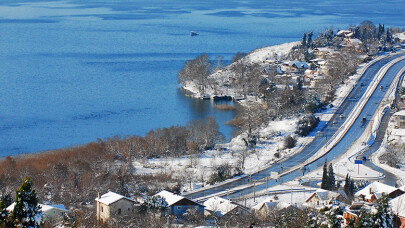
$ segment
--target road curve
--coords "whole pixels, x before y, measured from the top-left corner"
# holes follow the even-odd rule
[[[376,61],[367,68],[359,80],[358,85],[363,82],[364,86],[357,86],[353,89],[331,119],[321,131],[324,136],[320,137],[316,136],[313,141],[309,144],[299,153],[289,158],[281,164],[278,163],[262,171],[252,174],[251,179],[256,180],[262,179],[269,176],[270,172],[279,172],[280,170],[290,168],[303,163],[310,157],[316,153],[335,133],[345,120],[339,117],[341,114],[346,117],[352,110],[362,95],[364,94],[372,79],[383,66],[389,62],[403,55],[402,55],[390,56]],[[361,122],[362,117],[369,119],[376,110],[378,104],[384,96],[386,90],[382,90],[376,89],[365,106],[353,125],[339,143],[326,154],[319,159],[307,166],[308,171],[312,170],[322,165],[325,159],[331,160],[345,151],[347,147],[351,145],[362,133],[365,127]],[[240,186],[248,184],[248,177],[244,177],[235,181],[194,192],[182,194],[192,198],[198,198],[213,194]],[[402,60],[391,67],[387,72],[384,77],[378,85],[378,89],[381,85],[385,88],[388,87],[398,71],[405,65],[405,60]],[[240,190],[234,190],[229,193],[229,198],[232,198],[247,194],[252,191],[252,187],[247,187]],[[296,170],[281,177],[281,181],[289,181],[303,174],[300,170]],[[276,180],[268,180],[269,187],[280,183]],[[266,188],[266,184],[256,185],[256,191]]]

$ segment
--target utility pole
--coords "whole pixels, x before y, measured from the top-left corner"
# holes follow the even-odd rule
[[[290,186],[291,190],[290,194],[291,192],[291,200],[290,203],[292,207],[293,203],[292,205],[293,197],[293,191],[292,186]]]
[[[255,190],[256,182],[254,182],[254,203],[255,201]]]

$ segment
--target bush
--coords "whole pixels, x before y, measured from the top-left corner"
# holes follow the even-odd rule
[[[285,136],[284,142],[284,146],[285,148],[290,149],[294,147],[295,147],[297,140],[291,136],[287,136],[286,138]]]
[[[317,126],[320,121],[319,117],[315,117],[314,115],[307,115],[309,116],[304,116],[298,123],[297,129],[295,133],[301,136],[306,136]]]
[[[277,152],[275,153],[274,154],[275,159],[276,158],[280,158],[280,154],[281,153]]]
[[[208,184],[214,184],[231,178],[234,176],[242,174],[240,169],[237,169],[232,167],[227,163],[225,163],[215,168],[208,181]]]

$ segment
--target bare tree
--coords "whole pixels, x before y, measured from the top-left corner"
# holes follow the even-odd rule
[[[179,72],[177,76],[178,78],[178,82],[184,84],[190,81],[194,82],[198,88],[200,93],[200,94],[204,94],[206,88],[208,84],[208,77],[210,74],[210,64],[209,59],[207,54],[198,55],[195,59],[186,61],[186,62],[183,67]]]

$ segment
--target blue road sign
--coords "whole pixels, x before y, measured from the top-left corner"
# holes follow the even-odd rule
[[[355,164],[363,164],[363,161],[361,160],[355,160]]]

